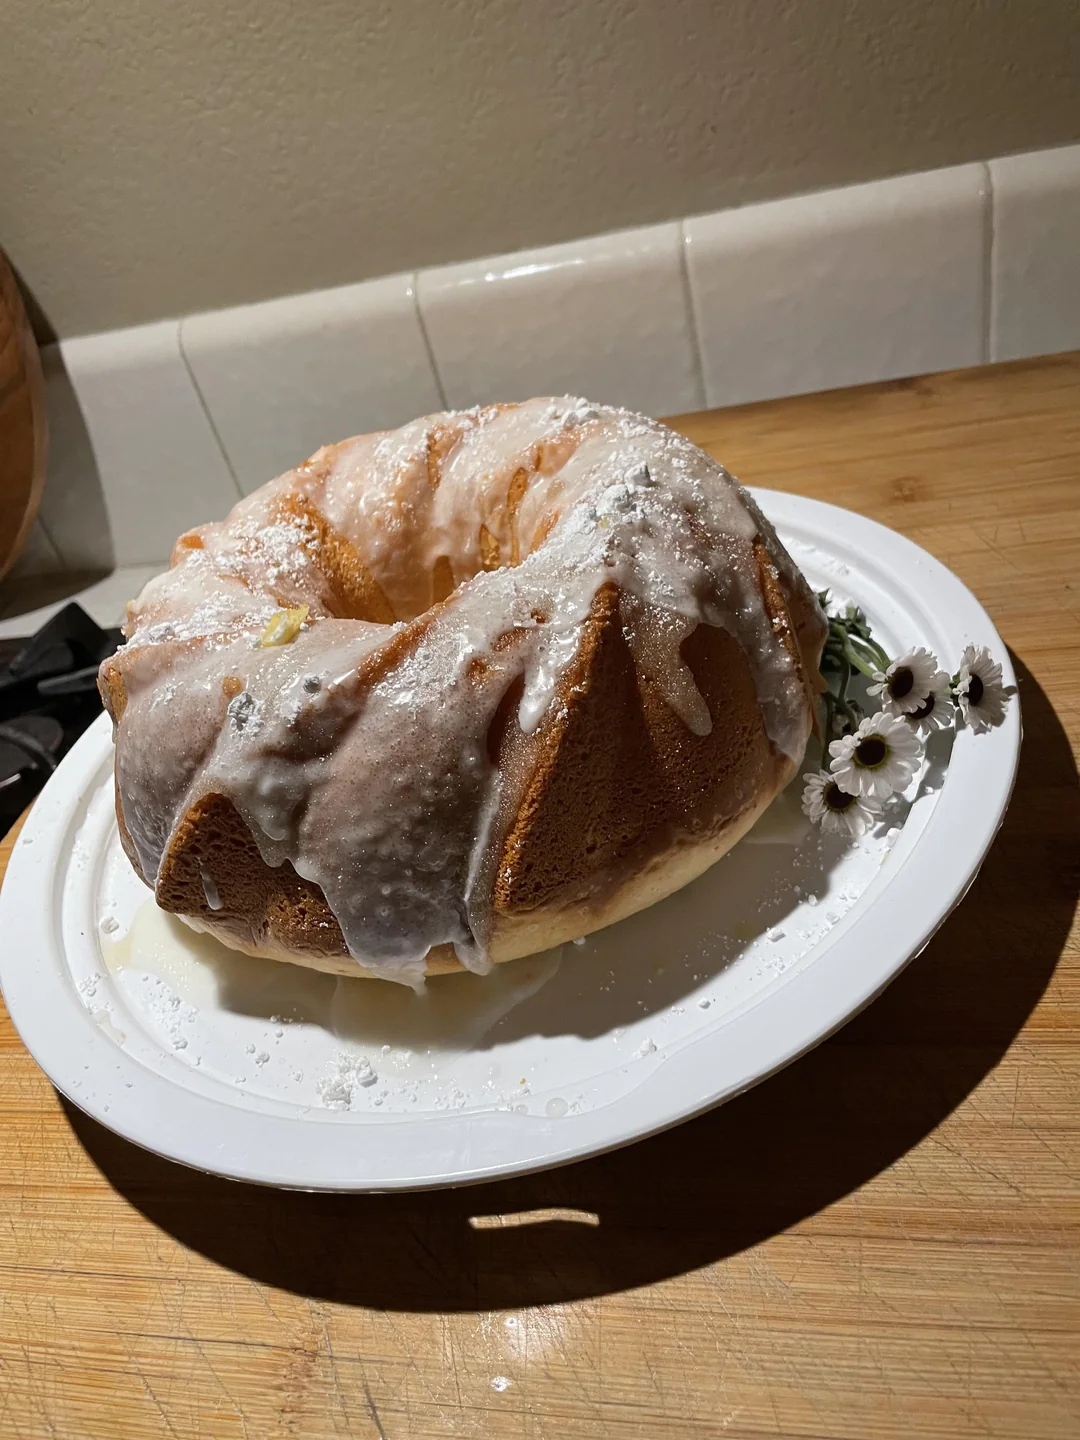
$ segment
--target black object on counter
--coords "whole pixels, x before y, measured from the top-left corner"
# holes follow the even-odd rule
[[[76,602],[67,604],[29,639],[0,640],[0,834],[4,834],[52,773],[61,758],[101,712],[102,706],[96,683],[98,665],[124,641],[120,629],[101,629]]]

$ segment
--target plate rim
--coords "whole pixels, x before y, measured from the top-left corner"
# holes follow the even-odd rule
[[[749,1008],[664,1054],[638,1085],[597,1109],[556,1118],[488,1110],[395,1118],[389,1115],[337,1117],[312,1110],[302,1118],[265,1114],[192,1091],[137,1061],[104,1035],[61,972],[67,972],[53,888],[90,798],[90,786],[111,743],[111,725],[104,713],[74,745],[36,801],[13,848],[0,896],[0,932],[10,936],[0,955],[0,986],[14,1025],[31,1055],[62,1095],[91,1118],[156,1155],[207,1173],[278,1188],[361,1193],[437,1189],[529,1174],[613,1150],[680,1124],[767,1079],[828,1038],[874,1000],[920,952],[968,891],[1000,827],[1015,783],[1022,730],[1019,697],[1014,695],[1003,724],[979,741],[977,760],[959,734],[947,778],[922,835],[889,883],[866,909],[856,907],[822,953]],[[943,588],[950,628],[993,649],[1007,684],[1015,684],[1010,656],[984,607],[954,573],[909,538],[851,510],[796,494],[753,487],[752,493],[775,526],[818,538],[826,554],[845,548],[873,556],[875,570],[931,628],[942,630],[941,603],[929,610],[912,581]],[[871,912],[889,939],[868,957],[859,955]],[[377,1173],[358,1173],[355,1149],[345,1137],[364,1136],[360,1166],[370,1165],[374,1138],[380,1162]],[[92,1097],[80,1093],[86,1070],[76,1072],[74,1056],[89,1062],[97,1087]],[[441,1134],[438,1146],[416,1146],[419,1123]],[[929,838],[948,834],[952,842],[932,858]]]

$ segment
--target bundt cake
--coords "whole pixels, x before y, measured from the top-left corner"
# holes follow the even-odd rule
[[[650,905],[696,877],[731,847],[794,774],[812,728],[824,623],[814,595],[751,498],[719,464],[675,432],[638,415],[566,397],[441,414],[330,446],[237,504],[227,519],[181,536],[168,569],[129,606],[126,645],[101,667],[100,688],[115,726],[117,819],[125,851],[161,906],[239,950],[348,975],[375,975],[408,982],[463,966],[474,971],[575,938]]]

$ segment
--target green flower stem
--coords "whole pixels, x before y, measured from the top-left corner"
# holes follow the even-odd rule
[[[867,634],[860,633],[858,629],[839,625],[835,631],[837,638],[845,642],[855,653],[860,653],[865,663],[871,663],[875,670],[886,670],[891,662],[889,658],[878,644]]]
[[[843,724],[841,733],[849,733],[857,728],[863,714],[860,704],[847,694],[854,671],[871,680],[878,671],[886,671],[891,661],[880,645],[873,639],[866,617],[860,609],[849,605],[841,615],[827,611],[828,591],[817,596],[828,621],[828,631],[822,655],[821,668],[829,686],[823,698],[826,714],[827,742],[835,735],[835,719],[841,717]]]
[[[830,660],[830,671],[834,668],[838,675],[836,688],[827,688],[824,698],[826,713],[826,725],[825,746],[836,735],[834,720],[837,713],[842,715],[847,728],[852,729],[858,725],[859,716],[847,698],[847,690],[851,677],[851,665],[843,646],[843,631],[839,630],[835,637],[840,643],[830,647],[823,658]]]
[[[875,667],[860,658],[849,638],[845,638],[843,645],[843,654],[850,664],[868,679],[873,679],[875,672]]]

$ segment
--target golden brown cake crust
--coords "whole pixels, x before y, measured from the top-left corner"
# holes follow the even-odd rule
[[[495,912],[502,918],[545,906],[557,910],[588,902],[591,891],[608,894],[625,876],[633,876],[683,832],[713,839],[763,793],[779,790],[789,775],[765,735],[748,666],[738,643],[724,630],[698,626],[683,652],[713,717],[713,729],[703,738],[689,732],[646,676],[639,674],[623,635],[615,586],[605,586],[598,594],[576,662],[562,682],[566,703],[563,715],[529,757],[532,769],[496,865]],[[227,797],[210,793],[190,808],[179,825],[158,877],[155,897],[162,908],[193,919],[234,947],[253,951],[278,950],[302,957],[341,958],[345,974],[354,970],[338,923],[319,887],[297,875],[290,863],[268,867],[247,825]],[[762,578],[772,612],[804,675],[816,674],[817,656],[800,652],[795,638],[808,617],[790,614],[785,596],[761,549]],[[519,732],[497,740],[500,761],[507,766],[523,759]],[[429,955],[428,974],[462,969],[449,946]],[[208,906],[202,873],[214,874],[220,909]]]
[[[719,857],[791,777],[796,763],[770,740],[751,663],[738,637],[720,625],[699,623],[688,632],[679,651],[712,721],[707,733],[695,733],[630,645],[635,619],[619,586],[611,580],[596,589],[575,653],[559,677],[543,723],[527,734],[518,721],[524,678],[510,682],[488,725],[483,743],[505,782],[491,850],[491,956],[499,961],[598,927],[671,891]],[[163,908],[181,915],[238,949],[349,974],[365,974],[351,957],[340,925],[320,885],[299,875],[288,859],[271,865],[232,798],[211,788],[188,804],[175,824],[155,875],[143,874]],[[288,524],[316,566],[325,614],[388,625],[396,619],[391,600],[356,545],[312,500],[309,486],[283,487],[272,500],[271,521]],[[792,660],[810,728],[823,633],[820,615],[805,582],[777,569],[775,536],[753,539],[756,581],[776,642]],[[479,525],[478,569],[520,559],[519,513],[531,479],[547,464],[557,474],[562,448],[536,446],[530,466],[514,469],[507,491],[508,530]],[[432,608],[396,632],[371,661],[385,671],[404,661],[427,626],[454,600],[452,563],[443,555],[430,567]],[[102,668],[101,693],[115,722],[123,718],[132,660],[122,655]],[[437,490],[455,443],[445,424],[433,423],[423,456],[428,485]],[[477,685],[523,640],[512,628],[472,663]],[[140,874],[145,869],[128,825],[118,768],[117,812],[123,846]],[[462,968],[452,946],[443,943],[427,953],[428,974]],[[174,565],[203,548],[203,532],[192,532],[177,543]],[[333,465],[335,446],[302,467],[309,477]],[[225,674],[221,706],[241,692],[244,681]],[[236,567],[248,587],[257,554]],[[552,524],[544,518],[530,539],[542,543]]]

